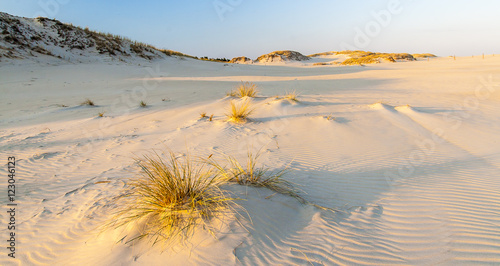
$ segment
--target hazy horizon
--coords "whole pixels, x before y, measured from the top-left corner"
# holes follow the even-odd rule
[[[438,3],[429,0],[417,1],[380,0],[367,2],[314,0],[307,2],[267,1],[221,0],[197,2],[191,1],[151,1],[145,2],[123,1],[109,1],[102,3],[98,1],[54,0],[41,1],[29,0],[22,3],[0,2],[0,11],[17,16],[29,17],[44,16],[94,30],[121,35],[162,48],[170,49],[196,56],[221,57],[230,58],[238,56],[246,56],[254,59],[260,55],[277,50],[293,50],[308,54],[339,50],[356,49],[383,52],[433,53],[440,56],[456,55],[463,56],[498,53],[497,47],[500,43],[500,17],[496,14],[500,3],[492,0],[475,1],[473,5],[464,0],[457,1],[445,0]]]

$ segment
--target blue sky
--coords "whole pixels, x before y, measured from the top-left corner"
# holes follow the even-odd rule
[[[271,0],[180,0],[152,1],[112,0],[108,1],[86,0],[33,0],[15,1],[1,0],[0,11],[26,17],[45,16],[95,30],[122,35],[163,48],[175,50],[197,56],[222,57],[248,56],[252,58],[276,50],[296,50],[305,54],[352,48],[381,52],[430,52],[442,56],[454,55],[465,56],[483,54],[500,53],[500,0],[357,0]]]

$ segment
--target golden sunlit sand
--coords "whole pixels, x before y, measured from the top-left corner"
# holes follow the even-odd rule
[[[500,141],[500,56],[452,57],[434,57],[423,55],[335,52],[321,53],[300,61],[300,55],[289,51],[278,51],[253,62],[242,57],[231,63],[200,60],[178,53],[123,41],[129,55],[100,53],[93,47],[69,58],[69,52],[55,47],[51,55],[20,49],[17,54],[6,48],[0,62],[0,148],[3,160],[15,155],[18,211],[16,215],[16,259],[0,255],[0,265],[377,265],[464,265],[500,263]],[[0,234],[6,240],[10,229],[1,225]],[[1,196],[0,204],[7,206],[9,198]],[[2,211],[0,216],[4,222],[10,214]],[[1,194],[8,195],[6,179]],[[70,59],[58,58],[58,51]],[[7,165],[0,170],[7,177]]]

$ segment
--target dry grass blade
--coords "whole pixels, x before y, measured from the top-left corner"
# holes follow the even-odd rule
[[[212,219],[223,220],[233,209],[231,205],[233,199],[227,197],[227,192],[219,187],[225,181],[212,166],[204,164],[195,167],[188,157],[181,159],[177,158],[173,152],[169,150],[166,161],[156,152],[138,159],[137,162],[141,168],[141,175],[132,179],[128,183],[129,191],[117,199],[117,203],[121,207],[110,226],[115,227],[131,225],[138,231],[129,236],[128,242],[147,238],[153,245],[159,242],[167,244],[174,240],[185,240],[193,234],[195,230],[201,226],[213,235],[216,230],[212,225]]]
[[[251,101],[247,100],[245,101],[244,101],[238,105],[233,101],[232,100],[230,104],[231,104],[230,108],[229,113],[226,114],[228,121],[236,123],[242,123],[246,122],[249,116],[253,111],[251,107]]]

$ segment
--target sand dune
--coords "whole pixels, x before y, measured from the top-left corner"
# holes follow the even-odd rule
[[[184,265],[188,264],[211,265],[441,265],[500,264],[500,152],[500,115],[499,57],[489,57],[484,60],[477,58],[440,58],[423,61],[348,67],[329,66],[313,67],[313,62],[270,66],[256,65],[230,65],[173,58],[144,64],[109,62],[72,65],[58,64],[48,66],[21,61],[16,64],[0,66],[0,90],[4,96],[0,100],[0,150],[3,157],[14,156],[18,157],[19,209],[19,258],[14,262],[5,256],[0,257],[1,265]],[[215,239],[203,231],[196,234],[188,247],[175,246],[165,251],[141,242],[131,245],[123,243],[121,230],[100,232],[99,227],[110,217],[115,207],[112,200],[123,189],[125,178],[136,175],[138,170],[131,157],[166,145],[176,152],[205,156],[224,153],[244,159],[248,148],[256,150],[263,147],[262,163],[272,169],[290,167],[291,171],[285,178],[299,185],[305,200],[337,211],[330,211],[303,204],[292,198],[261,189],[231,186],[230,190],[243,199],[240,203],[252,218],[252,222],[242,219],[243,229],[232,216]],[[239,125],[227,123],[224,115],[232,99],[225,94],[241,81],[253,81],[259,86],[260,96],[252,100],[255,110],[249,122]],[[299,103],[276,97],[293,90],[300,92]],[[97,107],[79,106],[87,97],[95,102]],[[201,112],[214,115],[213,121],[198,119]],[[149,107],[139,108],[140,100],[146,101]],[[105,112],[103,117],[97,117],[98,112]]]

